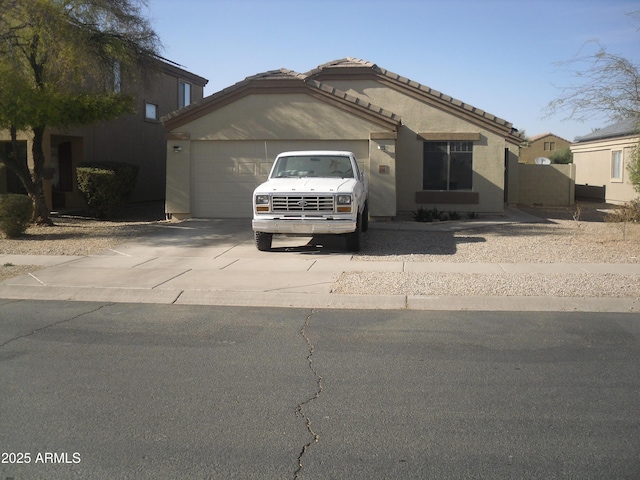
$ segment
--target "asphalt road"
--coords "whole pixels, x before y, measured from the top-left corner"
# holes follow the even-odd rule
[[[18,301],[0,301],[0,478],[5,479],[126,479],[255,479],[426,479],[640,479],[640,320],[636,314],[323,310]]]

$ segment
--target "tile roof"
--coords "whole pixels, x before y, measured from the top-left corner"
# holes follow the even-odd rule
[[[640,133],[640,120],[631,118],[624,120],[617,123],[595,131],[589,134],[575,138],[575,143],[578,143],[611,138],[628,136]]]
[[[540,134],[529,138],[529,143],[531,143],[539,140],[549,136],[553,136],[569,143],[571,143],[571,142],[555,134],[550,132],[545,132],[547,133]]]
[[[179,124],[185,123],[215,108],[215,105],[236,93],[253,86],[270,86],[279,87],[283,86],[283,82],[299,82],[300,85],[333,97],[340,101],[351,105],[370,114],[382,119],[387,124],[398,124],[402,121],[398,115],[364,100],[318,81],[311,79],[306,75],[283,68],[253,75],[249,77],[186,107],[163,116],[161,122],[169,123],[171,128]]]
[[[523,135],[513,128],[512,124],[487,112],[431,88],[382,68],[371,62],[351,57],[346,57],[323,64],[304,74],[283,68],[260,73],[249,77],[182,109],[164,116],[161,120],[173,128],[213,109],[216,104],[223,102],[225,98],[252,86],[282,85],[283,82],[296,81],[318,91],[359,108],[388,122],[399,124],[402,120],[397,114],[369,102],[362,98],[349,94],[320,81],[321,75],[330,74],[332,70],[343,73],[346,68],[355,73],[373,74],[387,79],[391,83],[408,90],[423,98],[464,112],[468,115],[492,125],[509,136],[513,141],[520,141],[524,139]]]
[[[475,115],[487,121],[493,122],[506,129],[511,130],[511,134],[517,138],[522,139],[525,137],[515,129],[511,123],[474,106],[463,102],[450,96],[402,76],[380,67],[374,63],[364,60],[351,57],[331,61],[321,65],[305,74],[310,77],[317,76],[323,73],[330,73],[332,69],[340,69],[367,70],[391,80],[397,84],[414,91],[421,95],[462,109],[472,115]]]

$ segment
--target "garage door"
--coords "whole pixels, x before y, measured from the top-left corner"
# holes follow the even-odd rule
[[[353,151],[359,160],[368,159],[368,141],[194,141],[191,146],[192,176],[192,216],[200,218],[252,218],[252,192],[258,185],[266,180],[273,161],[278,154],[284,151],[321,149]]]

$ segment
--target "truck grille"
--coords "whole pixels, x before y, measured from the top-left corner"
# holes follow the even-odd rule
[[[334,212],[334,196],[272,196],[272,208],[274,212]]]

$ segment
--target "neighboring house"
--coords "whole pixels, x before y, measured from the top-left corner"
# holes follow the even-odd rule
[[[570,147],[571,142],[551,133],[545,133],[530,138],[527,143],[527,146],[520,149],[520,163],[534,164],[536,158],[549,158],[556,151],[567,149]]]
[[[412,212],[420,206],[462,212],[503,212],[505,199],[505,164],[516,162],[521,138],[511,124],[484,111],[362,60],[347,58],[325,64],[305,74],[283,69],[255,75],[163,118],[168,133],[166,214],[178,217],[252,217],[252,190],[265,179],[277,154],[286,150],[333,149],[353,151],[369,177],[370,189],[370,216],[390,218],[401,212]]]
[[[152,78],[149,86],[127,85],[125,80],[119,80],[115,88],[134,95],[138,113],[123,116],[116,120],[64,131],[48,130],[45,135],[44,150],[46,158],[45,166],[46,178],[44,184],[47,201],[50,209],[83,208],[85,204],[78,190],[75,170],[78,164],[85,161],[99,162],[104,161],[117,161],[135,164],[140,168],[136,187],[130,201],[163,200],[165,195],[166,163],[166,140],[164,128],[160,121],[161,116],[202,99],[207,80],[187,71],[168,61],[162,60],[160,64],[160,73]],[[0,192],[24,193],[21,181],[0,162]],[[31,132],[23,132],[19,134],[21,156],[27,157],[31,166]],[[0,131],[0,159],[12,150],[8,131]]]
[[[577,138],[571,148],[576,169],[576,192],[580,191],[581,187],[591,187],[602,190],[602,199],[609,203],[617,204],[627,202],[639,196],[630,182],[627,167],[633,152],[640,142],[640,135],[637,122],[633,120],[626,120]]]

